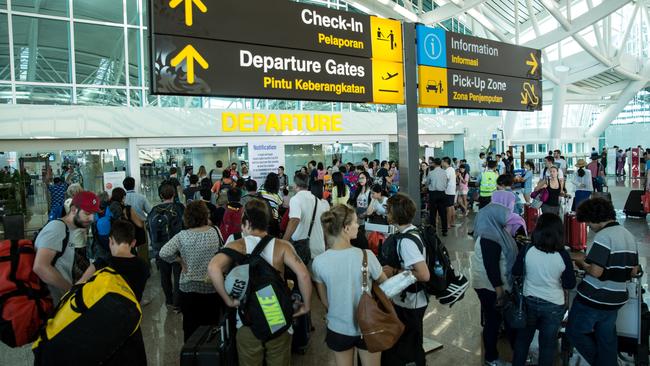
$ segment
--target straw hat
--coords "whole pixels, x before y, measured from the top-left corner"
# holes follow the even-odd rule
[[[576,167],[581,168],[583,168],[587,166],[587,164],[585,160],[583,159],[579,159],[576,164]]]

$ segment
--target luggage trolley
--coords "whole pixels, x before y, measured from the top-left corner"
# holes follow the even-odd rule
[[[626,304],[619,309],[616,326],[618,338],[618,342],[619,360],[641,366],[649,366],[649,350],[648,345],[650,314],[648,311],[648,305],[643,301],[642,272],[637,277],[633,278],[627,285],[629,298]],[[559,336],[561,341],[561,361],[563,366],[569,366],[571,358],[574,353],[574,348],[570,343],[566,334],[566,325],[568,318],[568,312],[567,310]],[[569,292],[569,303],[571,304],[577,294],[577,287]],[[584,271],[576,271],[576,276],[579,283],[584,277]]]

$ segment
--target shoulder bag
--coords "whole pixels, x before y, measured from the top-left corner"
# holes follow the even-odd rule
[[[525,250],[523,258],[523,269],[522,276],[514,280],[513,283],[512,291],[503,309],[503,315],[505,320],[512,329],[522,329],[526,327],[527,323],[527,315],[524,292],[523,293],[526,270],[526,260],[525,260],[527,253],[531,246],[530,244],[523,250]]]
[[[358,304],[356,312],[358,324],[362,334],[361,335],[366,344],[368,351],[372,353],[384,351],[392,348],[402,335],[405,327],[398,317],[391,301],[380,288],[374,280],[370,288],[369,278],[367,254],[366,250],[362,250],[363,254],[362,271],[362,294]]]
[[[315,203],[314,208],[308,232],[307,238],[293,241],[292,242],[297,254],[306,266],[311,260],[310,242],[310,238],[315,220],[316,213],[318,204],[318,198],[314,195]]]

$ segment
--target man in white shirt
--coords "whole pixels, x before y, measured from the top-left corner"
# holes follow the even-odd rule
[[[506,166],[504,162],[503,163],[501,154],[497,154],[496,156],[497,166],[497,171],[499,175],[501,175],[505,174],[506,170]]]
[[[451,165],[451,159],[448,157],[443,157],[442,162],[442,167],[445,171],[447,178],[447,188],[445,189],[445,193],[447,197],[447,215],[448,219],[447,222],[449,228],[456,227],[455,218],[456,181],[456,173],[455,169]]]
[[[326,250],[324,235],[321,223],[321,215],[329,210],[329,205],[326,200],[319,199],[308,190],[309,182],[309,177],[305,174],[299,173],[293,178],[297,193],[290,199],[289,208],[289,222],[284,236],[284,240],[295,241],[309,238],[309,244],[312,259]],[[314,210],[316,204],[316,214],[313,223],[311,234],[309,232]]]
[[[553,155],[554,159],[554,164],[558,167],[559,171],[562,171],[564,175],[565,174],[567,170],[567,163],[565,159],[561,156],[561,151],[559,150],[555,150]]]

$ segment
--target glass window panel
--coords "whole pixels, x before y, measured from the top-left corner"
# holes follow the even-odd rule
[[[78,84],[109,85],[125,85],[124,44],[124,35],[123,28],[91,24],[75,23],[75,47],[76,69],[76,80]]]
[[[6,9],[6,4],[7,4],[6,0],[0,0],[0,9]]]
[[[129,67],[129,80],[130,86],[141,86],[140,75],[140,49],[139,45],[140,39],[139,34],[140,36],[139,30],[135,29],[128,29],[128,39]]]
[[[534,153],[534,145],[532,144],[527,144],[526,147],[526,152],[529,153]]]
[[[11,86],[7,84],[0,84],[0,104],[11,104],[12,102],[12,95]]]
[[[64,21],[18,16],[13,16],[13,29],[15,76],[17,81],[31,81],[65,83],[70,83],[69,60],[69,23]]]
[[[8,35],[8,19],[6,14],[0,13],[0,80],[11,80],[10,71],[10,67]]]
[[[12,0],[12,11],[18,11],[50,15],[61,16],[68,16],[68,1],[58,0],[42,0],[38,1],[30,0]]]
[[[17,85],[16,88],[16,104],[35,104],[58,105],[69,105],[72,101],[72,88],[68,87],[51,87],[39,86]]]
[[[127,12],[127,24],[138,25],[139,23],[138,4],[141,0],[127,0],[127,6],[126,4]]]
[[[124,106],[127,104],[126,90],[122,89],[96,88],[77,88],[77,104],[82,105],[120,106]]]
[[[76,0],[73,2],[74,18],[94,20],[117,23],[124,24],[122,1],[116,0],[105,0],[101,1],[95,0]],[[130,2],[134,0],[126,0]]]
[[[142,13],[143,25],[144,27],[148,27],[149,23],[149,14],[148,16],[150,2],[145,0],[142,0]]]
[[[142,92],[139,90],[130,90],[130,105],[133,106],[138,107],[142,106]]]
[[[377,107],[378,112],[390,112],[395,113],[397,110],[397,105],[383,104],[378,104]]]
[[[330,102],[304,101],[301,109],[305,110],[326,111],[331,111],[332,109],[332,103]]]
[[[547,152],[547,144],[538,144],[538,152],[541,153],[546,154]]]

